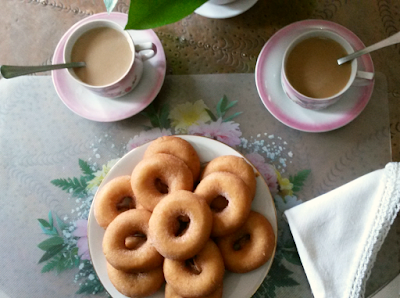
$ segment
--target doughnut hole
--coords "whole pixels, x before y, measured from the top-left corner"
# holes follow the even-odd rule
[[[190,219],[188,215],[182,214],[177,217],[173,225],[174,229],[172,233],[177,237],[183,236],[186,232],[188,230],[190,223]]]
[[[211,201],[210,206],[211,210],[216,213],[222,212],[227,206],[228,206],[229,202],[224,196],[219,195]]]
[[[201,274],[202,270],[200,266],[197,264],[196,257],[189,259],[185,261],[185,266],[188,271],[192,274],[198,275]]]
[[[138,249],[147,241],[147,237],[145,234],[141,233],[136,233],[133,235],[127,236],[125,239],[125,245],[127,249],[132,250]]]
[[[243,234],[238,236],[236,240],[233,243],[233,247],[232,245],[233,250],[238,251],[242,249],[244,247],[251,241],[251,237],[250,233],[245,233]]]
[[[160,178],[156,178],[154,182],[155,188],[162,194],[168,194],[169,190],[169,188],[167,184],[163,182]]]
[[[117,210],[120,212],[124,212],[130,209],[135,209],[136,207],[136,203],[134,197],[128,196],[124,197],[116,204],[116,206]]]

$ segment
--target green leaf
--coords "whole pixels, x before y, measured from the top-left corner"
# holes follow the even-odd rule
[[[149,115],[149,118],[151,123],[153,127],[160,127],[160,123],[158,118],[157,115]]]
[[[297,251],[295,250],[283,250],[283,255],[287,261],[293,264],[301,266],[302,264],[299,256]]]
[[[77,255],[78,248],[76,247],[75,247],[70,250],[66,250],[56,254],[53,259],[49,261],[46,265],[44,265],[41,272],[43,273],[48,272],[54,270],[56,270],[57,274],[58,274],[65,270],[80,266],[79,265],[79,261],[80,261]]]
[[[59,261],[60,257],[55,256],[55,258],[47,263],[47,264],[44,265],[41,271],[41,273],[45,273],[53,270],[56,268]]]
[[[52,228],[52,224],[51,226],[46,220],[42,219],[38,219],[38,220],[42,227],[50,229]]]
[[[216,108],[217,112],[217,115],[220,119],[221,118],[225,115],[225,107],[227,106],[228,102],[228,100],[226,96],[224,95],[217,104]]]
[[[60,245],[55,246],[45,252],[45,253],[41,258],[38,263],[41,263],[48,260],[64,249],[65,245],[64,244],[60,244]]]
[[[104,291],[104,288],[96,276],[96,278],[92,280],[86,280],[86,282],[82,283],[79,289],[76,293],[79,294],[96,294]]]
[[[53,220],[52,213],[50,210],[48,214],[49,224],[52,228],[53,226]]]
[[[67,225],[56,215],[55,215],[58,227],[62,230],[66,229],[67,227]]]
[[[89,180],[93,179],[94,177],[94,172],[90,166],[87,162],[81,159],[79,159],[79,165],[82,171],[85,175],[90,176]]]
[[[151,123],[152,127],[160,127],[159,119],[158,118],[157,113],[153,105],[150,105],[147,109],[147,110],[140,113],[141,114],[148,118],[150,118],[149,119]]]
[[[161,108],[159,115],[159,118],[160,128],[163,128],[168,129],[170,126],[170,121],[168,117],[169,117],[169,109],[168,105],[163,105]]]
[[[169,24],[176,22],[182,19],[192,13],[208,0],[155,0],[151,1],[147,0],[131,0],[129,9],[127,26],[126,24],[125,30],[134,29],[150,29],[163,26]]]
[[[54,247],[64,243],[64,239],[58,236],[54,236],[54,237],[49,238],[43,241],[39,244],[38,243],[38,248],[40,248],[42,250],[47,251],[53,248]]]
[[[50,226],[50,225],[46,220],[42,219],[38,219],[39,223],[40,226],[43,233],[47,235],[58,235],[58,231],[57,230],[54,226]]]
[[[238,112],[230,116],[223,120],[223,122],[227,122],[232,120],[234,118],[238,116],[244,112]]]
[[[118,1],[119,0],[104,0],[104,2],[106,9],[108,13],[111,13],[114,8],[116,5]]]
[[[213,121],[217,121],[217,119],[215,115],[210,111],[212,110],[206,109],[205,110],[208,114],[212,120]]]
[[[146,109],[147,110],[140,113],[149,119],[150,121],[152,126],[151,128],[157,127],[163,129],[163,128],[168,129],[170,126],[169,113],[169,109],[168,105],[163,105],[158,111],[153,104]]]
[[[230,102],[225,108],[225,111],[229,110],[231,108],[236,105],[238,101],[234,101]]]
[[[306,180],[311,172],[311,170],[307,169],[309,170],[303,170],[297,173],[294,177],[290,176],[289,179],[289,180],[293,185],[293,189],[292,189],[295,193],[301,190],[304,185],[305,180]]]
[[[75,178],[70,178],[62,179],[64,178],[59,179],[55,179],[51,181],[52,184],[60,188],[65,191],[70,192],[72,189],[72,195],[75,197],[82,195],[86,195],[86,183],[78,180],[78,179],[74,177]]]
[[[273,284],[278,287],[285,287],[298,285],[298,282],[297,282],[289,276],[293,273],[293,272],[288,269],[282,264],[277,262],[273,262],[269,275],[270,279],[269,281]]]

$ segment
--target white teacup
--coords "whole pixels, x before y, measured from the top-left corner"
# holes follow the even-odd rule
[[[290,99],[301,106],[305,108],[317,110],[325,108],[337,102],[348,89],[352,86],[357,86],[369,84],[374,77],[374,73],[359,70],[357,59],[355,59],[343,67],[338,65],[336,60],[342,56],[336,57],[338,54],[343,56],[355,52],[350,43],[344,38],[336,33],[328,30],[321,29],[307,32],[297,37],[290,43],[286,49],[283,57],[281,73],[281,81],[283,89]]]
[[[98,95],[103,97],[114,98],[121,97],[134,89],[138,84],[142,76],[143,70],[143,61],[152,58],[157,52],[156,46],[151,42],[147,42],[139,44],[135,44],[130,35],[117,23],[107,20],[94,20],[75,28],[67,40],[64,49],[64,62],[66,63],[81,60],[86,63],[86,67],[82,68],[68,69],[68,73],[76,82]]]

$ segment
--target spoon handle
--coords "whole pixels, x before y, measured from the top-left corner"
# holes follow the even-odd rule
[[[383,40],[365,48],[337,60],[338,64],[340,65],[356,58],[360,56],[382,48],[385,47],[395,44],[400,43],[400,32],[399,32]]]
[[[3,77],[7,79],[19,76],[33,73],[46,71],[65,68],[83,67],[86,66],[85,62],[72,62],[74,63],[58,64],[51,65],[35,66],[16,66],[4,65],[0,66],[0,72]]]

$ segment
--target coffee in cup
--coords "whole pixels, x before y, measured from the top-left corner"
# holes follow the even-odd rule
[[[305,33],[294,39],[285,51],[282,66],[281,82],[284,90],[290,99],[302,106],[311,109],[322,109],[334,103],[353,85],[356,78],[360,76],[367,79],[373,79],[373,73],[358,72],[358,67],[357,60],[338,66],[337,59],[345,56],[354,51],[351,45],[342,37],[334,32],[327,30],[314,30]],[[371,83],[368,80],[364,83]]]
[[[109,20],[94,20],[73,28],[72,32],[66,42],[64,49],[64,63],[84,61],[87,67],[70,69],[67,70],[70,75],[76,82],[98,95],[103,97],[114,98],[121,97],[134,89],[138,84],[141,78],[143,71],[143,61],[149,59],[154,56],[157,52],[155,45],[151,42],[147,42],[135,44],[128,32],[126,31],[118,24]]]
[[[71,50],[71,62],[77,62],[84,61],[87,67],[75,68],[74,72],[81,81],[92,86],[100,86],[112,83],[122,77],[129,69],[133,54],[132,49],[125,35],[113,28],[107,27],[99,27],[90,30],[81,35],[76,41]]]

